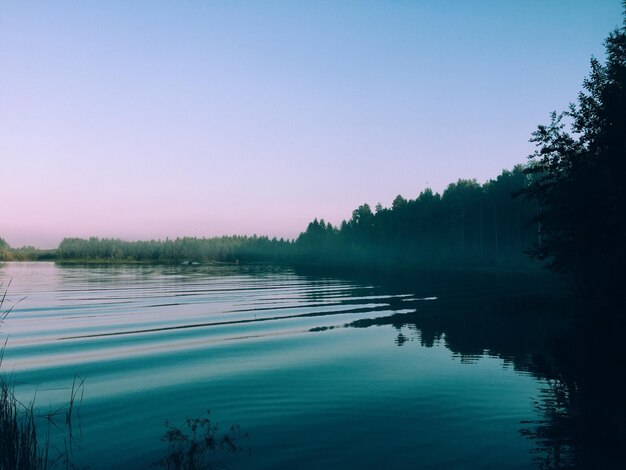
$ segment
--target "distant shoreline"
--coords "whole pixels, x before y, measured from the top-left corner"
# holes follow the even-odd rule
[[[359,263],[354,264],[346,263],[316,263],[297,261],[255,260],[257,261],[221,260],[214,260],[198,262],[181,261],[108,259],[104,258],[94,259],[77,259],[21,259],[0,261],[0,265],[6,262],[14,262],[18,263],[27,262],[51,262],[60,266],[167,266],[194,267],[198,268],[210,266],[259,266],[268,265],[296,269],[306,272],[317,274],[323,273],[341,275],[407,275],[405,276],[436,274],[522,274],[539,275],[548,278],[558,277],[543,268],[540,263],[529,260],[517,260],[513,262],[503,262],[495,264],[473,264],[448,262],[439,264],[417,263],[408,263],[402,266],[393,264]]]

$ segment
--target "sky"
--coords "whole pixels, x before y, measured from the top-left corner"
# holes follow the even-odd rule
[[[315,217],[338,224],[362,203],[390,205],[397,194],[413,199],[428,186],[439,193],[458,178],[475,178],[482,183],[525,160],[532,151],[531,131],[577,98],[592,56],[603,58],[603,40],[622,22],[620,0],[248,1],[0,1],[0,236],[13,246],[55,247],[64,237],[115,237],[129,240],[240,234],[257,234],[293,238]]]

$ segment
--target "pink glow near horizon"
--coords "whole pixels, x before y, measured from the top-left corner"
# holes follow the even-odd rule
[[[361,203],[390,205],[397,193],[412,199],[428,186],[439,192],[458,178],[476,178],[482,182],[523,161],[532,148],[527,140],[537,124],[545,122],[551,109],[564,109],[580,89],[592,54],[602,56],[602,40],[620,20],[620,2],[607,0],[588,4],[565,2],[475,2],[471,5],[360,3],[289,5],[250,3],[173,4],[164,2],[93,4],[1,3],[0,8],[0,159],[3,195],[0,236],[13,246],[54,247],[66,236],[142,239],[253,234],[293,238],[316,216],[338,225]]]

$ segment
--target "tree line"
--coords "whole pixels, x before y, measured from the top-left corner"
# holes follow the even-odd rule
[[[0,243],[0,259],[9,260],[53,258],[60,261],[145,262],[166,263],[224,261],[258,262],[262,261],[322,265],[404,267],[461,264],[494,264],[512,260],[520,260],[537,239],[536,226],[527,222],[534,216],[535,206],[521,199],[511,196],[527,187],[529,177],[521,166],[516,166],[512,171],[505,170],[495,179],[481,185],[475,180],[460,180],[449,185],[441,195],[427,188],[412,200],[397,195],[391,207],[385,208],[378,204],[373,212],[367,202],[354,210],[351,219],[344,221],[337,227],[318,219],[313,220],[295,241],[262,236],[227,236],[211,238],[184,237],[171,240],[129,241],[106,238],[65,238],[54,252],[43,252],[30,247],[12,250],[4,240]]]
[[[2,238],[0,238],[0,261],[33,261],[54,260],[56,257],[56,250],[42,250],[32,246],[25,246],[18,248],[13,248]]]
[[[286,240],[254,235],[250,237],[246,236],[227,236],[211,238],[202,238],[186,237],[173,239],[142,241],[125,241],[117,239],[100,238],[92,237],[88,239],[74,238],[65,238],[60,244],[56,251],[56,258],[60,261],[80,260],[85,261],[155,262],[170,263],[222,261],[226,262],[241,261],[262,261],[274,259],[279,252],[292,244]]]
[[[520,165],[481,185],[475,179],[461,180],[449,185],[441,195],[429,189],[424,190],[413,200],[398,195],[390,207],[385,208],[379,204],[372,210],[369,204],[363,204],[353,211],[351,219],[343,222],[336,228],[322,220],[314,220],[297,239],[296,246],[299,257],[313,263],[328,264],[383,265],[391,267],[405,267],[463,265],[491,265],[523,261],[527,258],[524,253],[532,248],[538,239],[537,226],[532,220],[537,209],[531,201],[514,197],[527,187],[531,178]]]
[[[605,40],[606,62],[592,58],[591,69],[576,103],[560,114],[553,113],[549,125],[539,125],[531,140],[538,146],[526,165],[503,171],[497,178],[480,185],[476,180],[460,180],[449,185],[440,195],[427,188],[413,200],[398,196],[390,207],[362,205],[354,210],[351,218],[336,226],[315,218],[296,240],[241,236],[129,242],[112,239],[64,239],[55,252],[43,252],[30,247],[14,249],[0,238],[0,260],[55,258],[59,260],[106,260],[150,262],[263,261],[330,265],[408,267],[430,266],[495,265],[523,259],[525,253],[544,261],[549,269],[569,276],[579,285],[603,298],[615,298],[609,302],[620,304],[621,271],[626,261],[626,187],[623,183],[626,161],[626,18],[624,14],[624,24]]]

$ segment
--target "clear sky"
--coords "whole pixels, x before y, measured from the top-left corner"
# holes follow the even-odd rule
[[[536,125],[547,121],[550,111],[564,109],[578,94],[592,55],[603,58],[603,39],[622,22],[620,0],[582,0],[264,1],[0,1],[0,164],[1,192],[0,235],[13,246],[55,247],[64,236],[94,236],[133,239],[256,233],[294,238],[315,216],[338,224],[363,202],[388,206],[397,194],[414,199],[426,186],[438,191],[459,178],[477,178],[481,183],[524,160],[533,147],[527,142]]]

